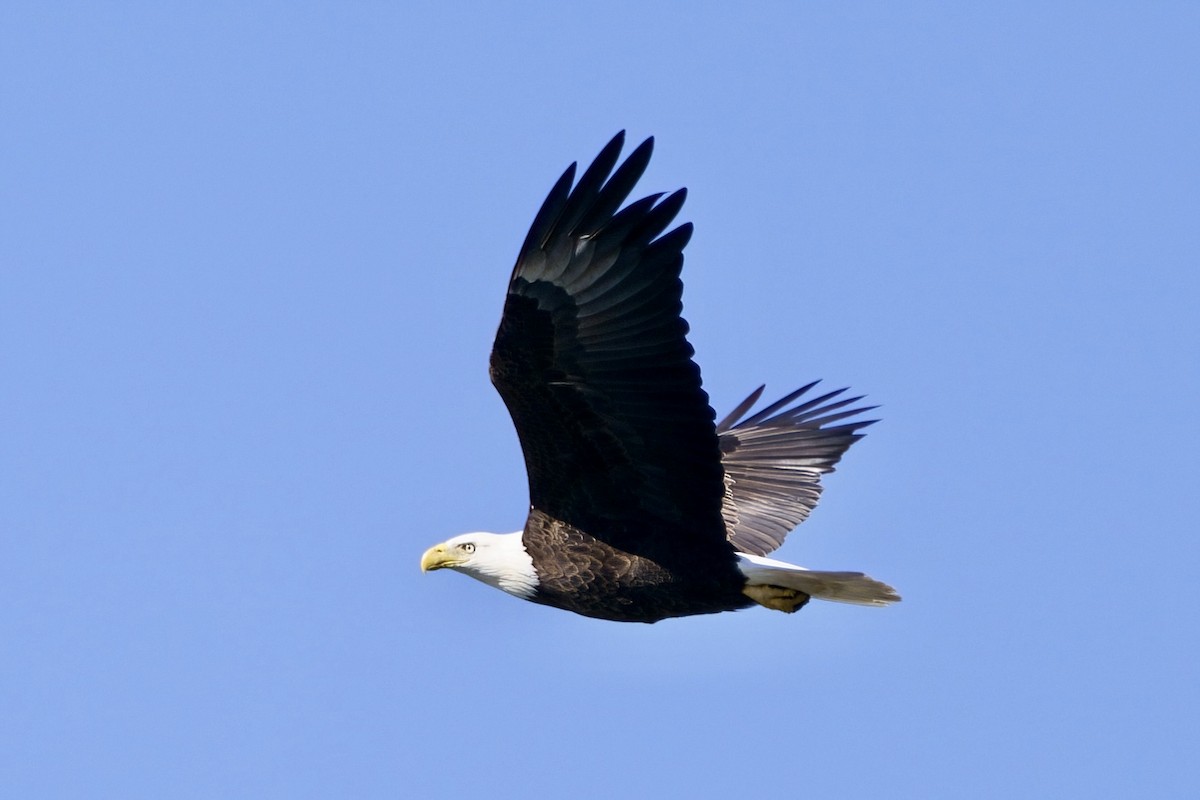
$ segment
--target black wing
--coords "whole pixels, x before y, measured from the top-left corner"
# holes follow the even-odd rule
[[[575,165],[568,168],[549,194],[534,221],[516,263],[490,362],[492,380],[510,411],[525,455],[532,505],[619,548],[635,553],[658,554],[686,547],[693,553],[730,552],[720,511],[724,489],[714,419],[681,315],[683,249],[693,228],[686,223],[663,235],[684,203],[685,190],[643,198],[618,211],[648,164],[654,140],[644,141],[614,173],[625,135],[614,136],[572,189]]]
[[[853,407],[862,397],[843,398],[844,388],[789,406],[816,385],[814,381],[742,421],[738,421],[757,402],[765,387],[760,387],[717,425],[725,472],[726,494],[723,512],[731,541],[739,551],[764,556],[778,548],[792,529],[805,520],[820,498],[822,475],[832,472],[846,450],[864,435],[858,432],[876,420],[858,420],[836,425],[831,424],[876,408],[872,406]]]

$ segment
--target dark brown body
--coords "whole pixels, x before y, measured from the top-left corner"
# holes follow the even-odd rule
[[[527,522],[522,540],[538,571],[539,588],[531,600],[591,617],[609,620],[652,623],[666,618],[742,609],[755,604],[742,592],[745,581],[736,565],[736,556],[731,545],[728,558],[715,563],[710,555],[700,563],[675,557],[672,563],[663,563],[671,554],[635,555],[618,549],[572,526],[534,509]]]

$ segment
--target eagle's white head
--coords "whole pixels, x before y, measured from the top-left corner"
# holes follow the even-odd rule
[[[538,577],[531,557],[521,542],[521,531],[505,534],[478,532],[467,533],[452,538],[427,550],[421,558],[421,568],[423,572],[446,568],[456,570],[515,596],[527,599],[533,595],[538,585]]]

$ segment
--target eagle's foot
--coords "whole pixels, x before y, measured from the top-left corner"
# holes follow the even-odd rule
[[[743,593],[755,602],[764,607],[789,613],[793,613],[805,605],[811,596],[798,590],[772,585],[748,585],[743,588]]]

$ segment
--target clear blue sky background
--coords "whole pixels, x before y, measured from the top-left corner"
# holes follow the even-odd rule
[[[1200,330],[1200,7],[1192,3],[526,3],[439,3],[3,4],[0,19],[0,795],[15,798],[309,798],[610,796],[951,798],[1197,796],[1197,730]],[[863,569],[898,586],[906,601],[885,611],[814,603],[795,617],[759,610],[643,626],[599,622],[517,601],[453,573],[419,575],[423,548],[465,529],[516,530],[528,499],[518,443],[485,367],[512,259],[544,194],[569,161],[588,161],[618,128],[659,140],[644,192],[690,187],[685,307],[708,390],[721,414],[761,381],[776,395],[816,377],[868,393],[884,417],[830,479],[823,504],[780,553],[810,567]]]

